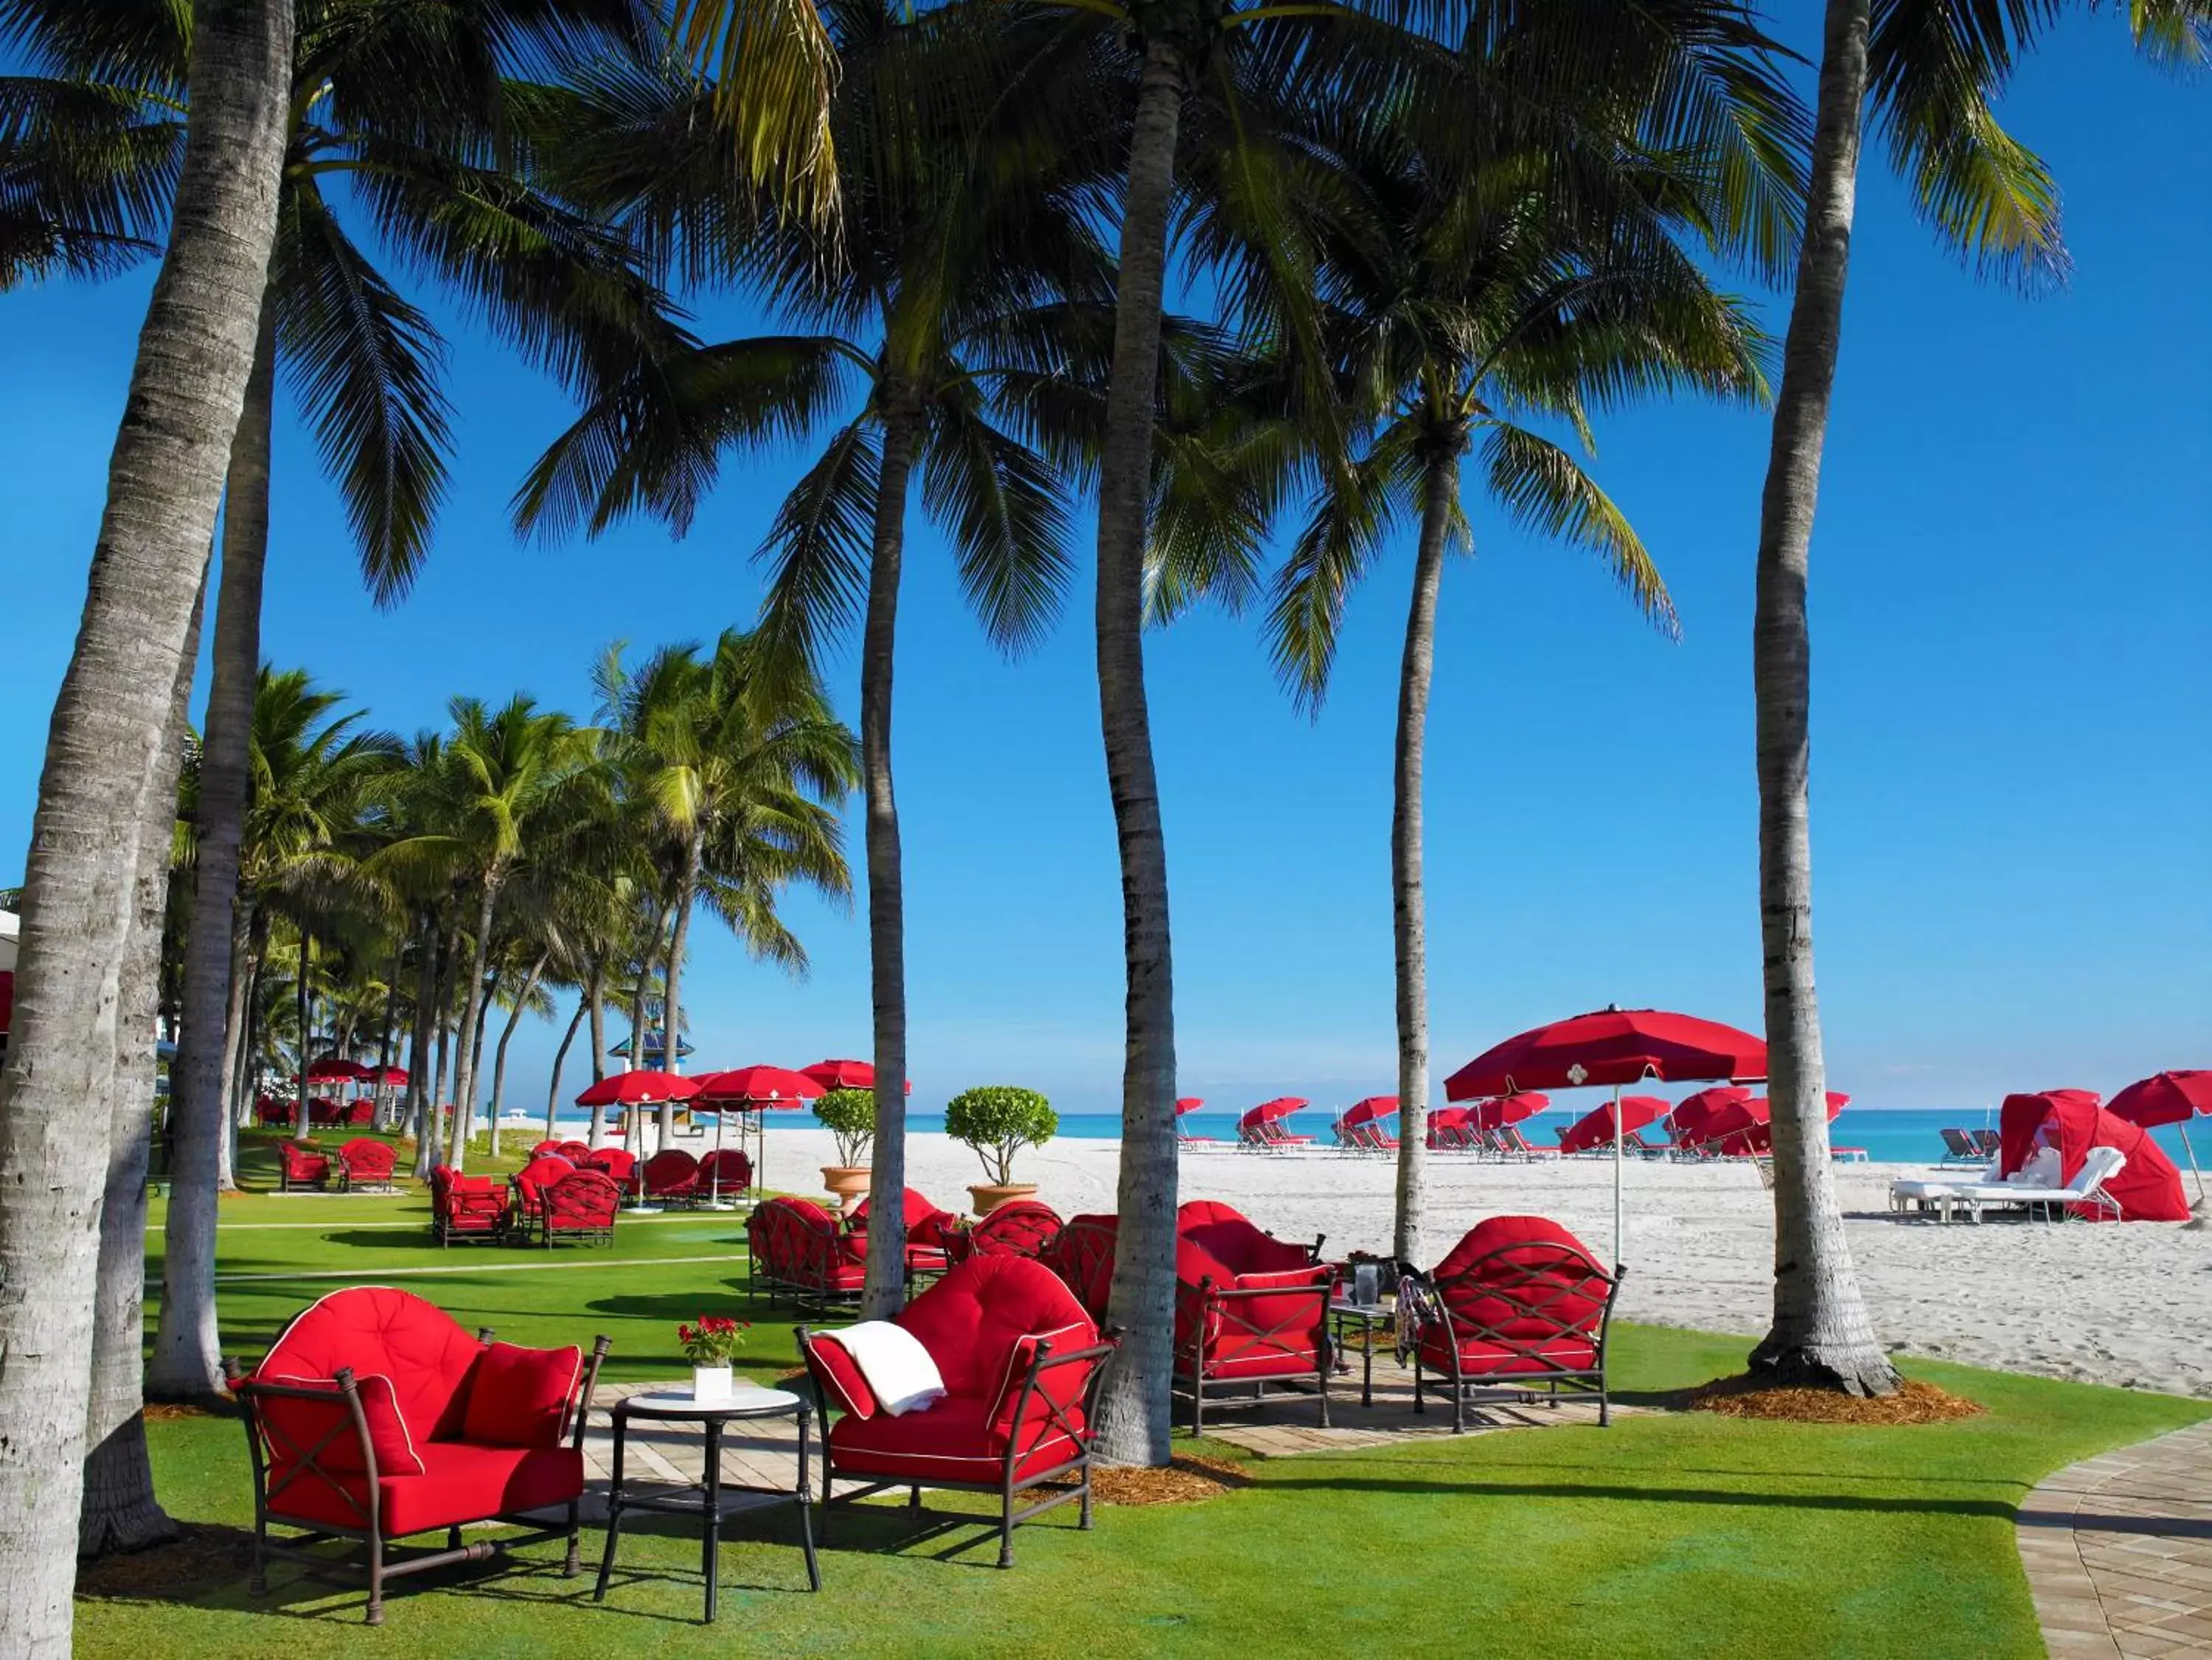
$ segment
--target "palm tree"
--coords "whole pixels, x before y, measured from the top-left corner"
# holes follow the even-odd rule
[[[785,503],[764,551],[775,564],[763,631],[809,674],[832,637],[862,621],[860,713],[877,1091],[867,1310],[884,1317],[903,1302],[902,1184],[906,1056],[902,857],[891,773],[892,664],[909,482],[918,464],[925,505],[951,531],[964,585],[988,633],[1010,652],[1031,645],[1049,621],[1071,565],[1054,467],[1016,432],[1036,425],[1036,410],[1001,395],[1059,362],[1085,306],[1097,312],[1111,283],[1108,262],[1085,224],[1083,185],[1104,169],[1110,123],[1038,166],[1036,104],[1000,95],[1040,41],[960,7],[922,15],[872,0],[839,0],[823,8],[841,70],[828,122],[838,157],[836,238],[789,222],[746,221],[721,170],[698,162],[702,112],[729,89],[627,70],[589,82],[567,173],[586,200],[708,276],[736,276],[807,332],[702,346],[673,338],[588,408],[535,469],[518,503],[524,525],[603,527],[641,507],[684,528],[726,448],[752,448],[829,427],[828,445]],[[680,945],[669,960],[671,1028],[679,1007]]]
[[[1777,1234],[1773,1324],[1752,1354],[1752,1370],[1789,1383],[1876,1395],[1893,1392],[1899,1378],[1872,1329],[1855,1276],[1833,1184],[1812,944],[1809,815],[1809,551],[1830,400],[1837,366],[1859,158],[1869,106],[1919,209],[1942,237],[1982,265],[2032,284],[2058,280],[2065,269],[2056,185],[2037,158],[2002,129],[1992,109],[2017,58],[2063,9],[2052,0],[1990,9],[1944,0],[1921,6],[1876,6],[1872,0],[1827,0],[1819,75],[1809,211],[1800,250],[1761,511],[1753,633],[1761,928],[1774,1153]],[[2136,45],[2155,58],[2185,64],[2212,60],[2212,10],[2200,0],[2146,0],[2126,13]]]
[[[77,640],[53,713],[27,865],[15,1022],[0,1090],[0,1652],[49,1660],[68,1654],[97,1257],[94,1221],[106,1160],[56,1157],[55,1148],[109,1145],[118,1063],[110,990],[120,981],[137,918],[131,886],[146,840],[173,833],[174,791],[158,789],[177,674],[214,531],[226,451],[250,374],[258,296],[271,245],[292,24],[289,0],[209,0],[194,30],[195,106],[180,167],[170,240],[141,334]]]
[[[1315,713],[1326,693],[1346,598],[1407,518],[1417,527],[1412,591],[1401,657],[1395,753],[1391,858],[1401,1118],[1394,1255],[1419,1260],[1423,1161],[1430,1091],[1422,830],[1422,770],[1438,599],[1449,548],[1468,544],[1461,467],[1474,451],[1489,497],[1524,528],[1584,545],[1604,560],[1641,611],[1671,633],[1675,616],[1657,571],[1630,524],[1570,453],[1524,423],[1544,415],[1588,436],[1589,413],[1633,396],[1692,387],[1728,396],[1761,395],[1761,337],[1706,281],[1673,239],[1703,227],[1723,253],[1731,220],[1692,170],[1612,151],[1472,157],[1422,140],[1401,123],[1325,107],[1313,112],[1304,154],[1328,154],[1346,173],[1341,192],[1316,194],[1310,239],[1322,261],[1313,327],[1331,358],[1332,407],[1313,427],[1325,436],[1351,411],[1354,453],[1321,463],[1322,485],[1277,583],[1268,629],[1277,668],[1296,700]],[[1239,600],[1254,585],[1206,545],[1200,569],[1183,571],[1164,548],[1152,594],[1164,617],[1212,586]],[[1245,302],[1271,318],[1288,315],[1296,301],[1264,292],[1273,273],[1259,261]]]
[[[239,900],[221,941],[231,957],[217,1105],[230,1100],[234,1075],[252,1076],[256,1053],[251,1045],[250,992],[265,952],[272,918],[330,918],[342,897],[358,894],[358,864],[369,833],[365,824],[398,761],[397,746],[388,736],[363,729],[362,711],[340,712],[343,694],[314,687],[305,671],[264,669],[258,678],[247,767],[251,785],[239,851]],[[222,1389],[214,1276],[217,1194],[229,1181],[222,1165],[228,1136],[221,1132],[191,1141],[179,1136],[164,1235],[163,1291],[145,1387],[153,1399],[205,1402],[220,1398]]]

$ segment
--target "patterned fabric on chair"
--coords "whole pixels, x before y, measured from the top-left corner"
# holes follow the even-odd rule
[[[298,1142],[288,1139],[278,1143],[280,1166],[280,1191],[326,1188],[331,1170],[330,1159],[318,1149],[313,1142]]]

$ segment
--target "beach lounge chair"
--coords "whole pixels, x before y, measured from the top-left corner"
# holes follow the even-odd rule
[[[331,1169],[330,1159],[318,1149],[313,1142],[298,1142],[288,1139],[278,1142],[280,1191],[289,1191],[327,1189]]]
[[[1995,1129],[1981,1129],[1970,1132],[1978,1152],[1986,1158],[1994,1159],[1999,1155],[2002,1144],[2002,1132]]]
[[[504,1234],[510,1222],[511,1203],[508,1188],[495,1177],[460,1175],[441,1164],[431,1171],[434,1236],[442,1247],[457,1239],[499,1240]]]
[[[1433,1373],[1450,1386],[1455,1434],[1465,1431],[1467,1390],[1478,1385],[1546,1390],[1554,1405],[1561,1386],[1598,1395],[1601,1427],[1610,1423],[1606,1359],[1610,1318],[1622,1269],[1609,1275],[1571,1233],[1548,1218],[1507,1215],[1487,1218],[1471,1230],[1434,1269],[1400,1283],[1400,1317],[1413,1323],[1416,1412],[1425,1412],[1426,1377]]]
[[[945,1247],[945,1231],[958,1227],[957,1217],[939,1207],[916,1190],[906,1188],[902,1196],[906,1236],[906,1272],[909,1281],[918,1275],[932,1275],[944,1273],[951,1263]],[[848,1231],[861,1239],[864,1252],[870,1201],[863,1197],[845,1221]]]
[[[2117,1148],[2100,1146],[2089,1148],[2072,1182],[2062,1187],[2045,1186],[2026,1181],[1989,1179],[1980,1181],[1901,1180],[1892,1184],[1892,1209],[1935,1209],[1947,1223],[1957,1211],[1964,1211],[1977,1224],[1985,1209],[2025,1209],[2031,1220],[2039,1213],[2053,1221],[2075,1208],[2118,1219],[2123,1209],[2102,1188],[2127,1165],[2127,1156]]]
[[[780,1293],[788,1293],[798,1306],[827,1306],[858,1299],[865,1285],[865,1236],[847,1235],[830,1212],[807,1200],[779,1196],[757,1205],[746,1220],[750,1280],[773,1304]]]
[[[893,1321],[916,1340],[934,1364],[947,1392],[927,1409],[895,1415],[881,1409],[859,1362],[839,1333],[799,1328],[798,1337],[825,1424],[820,1493],[825,1536],[830,1506],[905,1487],[916,1511],[923,1487],[982,1493],[998,1499],[999,1567],[1012,1567],[1014,1528],[1061,1504],[1078,1502],[1082,1530],[1091,1527],[1091,1440],[1096,1395],[1115,1348],[1050,1269],[1018,1257],[994,1254],[963,1262],[915,1299]],[[1048,1482],[1058,1488],[1018,1509],[1018,1498]]]
[[[1559,1157],[1556,1149],[1541,1148],[1529,1143],[1518,1126],[1508,1125],[1498,1131],[1501,1144],[1509,1154],[1526,1161]]]
[[[665,1148],[651,1156],[635,1174],[645,1203],[673,1207],[689,1205],[696,1202],[699,1165],[694,1155],[678,1148]]]
[[[1012,1199],[994,1209],[988,1215],[963,1227],[942,1228],[941,1238],[950,1262],[957,1264],[977,1256],[1007,1254],[1039,1258],[1063,1226],[1062,1219],[1048,1206],[1032,1199]]]
[[[1192,1433],[1202,1435],[1206,1404],[1231,1395],[1255,1404],[1265,1399],[1268,1384],[1311,1384],[1323,1428],[1328,1425],[1329,1345],[1327,1310],[1336,1271],[1317,1260],[1320,1241],[1310,1247],[1278,1239],[1225,1203],[1193,1200],[1177,1210],[1176,1307],[1172,1390],[1190,1398]]]
[[[1938,1131],[1946,1150],[1939,1164],[1943,1166],[1985,1164],[1990,1155],[1982,1150],[1969,1130],[1960,1128],[1946,1128]]]
[[[342,1188],[349,1192],[394,1190],[395,1151],[390,1143],[363,1136],[347,1142],[338,1151]]]
[[[541,1232],[544,1243],[549,1250],[557,1242],[613,1245],[617,1216],[622,1202],[619,1187],[605,1173],[589,1170],[574,1170],[544,1188]]]
[[[565,1575],[578,1573],[584,1424],[609,1339],[599,1336],[588,1355],[576,1347],[539,1350],[494,1342],[488,1329],[473,1338],[447,1314],[419,1297],[391,1287],[362,1287],[334,1292],[290,1320],[250,1377],[233,1358],[223,1363],[249,1439],[255,1512],[250,1594],[265,1595],[268,1558],[301,1561],[316,1576],[349,1572],[366,1575],[368,1624],[381,1625],[386,1580],[455,1563],[482,1561],[513,1546],[566,1539]],[[462,1543],[463,1526],[496,1520],[532,1531]],[[320,1548],[333,1537],[361,1542],[366,1560],[337,1561]],[[397,1553],[395,1541],[428,1532],[445,1532],[445,1545]],[[566,1519],[548,1527],[524,1514],[562,1507]]]

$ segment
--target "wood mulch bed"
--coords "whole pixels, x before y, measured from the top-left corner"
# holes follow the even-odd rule
[[[1178,1456],[1165,1468],[1120,1467],[1095,1469],[1091,1476],[1095,1497],[1103,1504],[1127,1506],[1202,1502],[1252,1484],[1252,1479],[1239,1465],[1225,1461],[1192,1456]]]
[[[1863,1426],[1907,1426],[1952,1421],[1981,1415],[1984,1409],[1979,1404],[1923,1382],[1906,1379],[1894,1395],[1880,1397],[1853,1396],[1837,1391],[1801,1387],[1773,1387],[1752,1376],[1720,1378],[1686,1393],[1680,1403],[1688,1409],[1739,1418]]]
[[[142,1550],[109,1555],[80,1566],[76,1584],[78,1594],[88,1596],[167,1600],[183,1599],[210,1585],[243,1579],[251,1565],[251,1530],[219,1524],[182,1524],[178,1539]]]

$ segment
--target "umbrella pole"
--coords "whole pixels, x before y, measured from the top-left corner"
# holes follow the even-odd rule
[[[2188,1158],[2199,1194],[2198,1207],[2203,1208],[2206,1203],[2206,1192],[2204,1180],[2185,1126],[2178,1130]]]
[[[1613,1187],[1614,1257],[1616,1270],[1623,1260],[1624,1235],[1622,1182],[1625,1142],[1621,1107],[1621,1087],[1616,1084],[1613,1106],[1614,1129]]]

